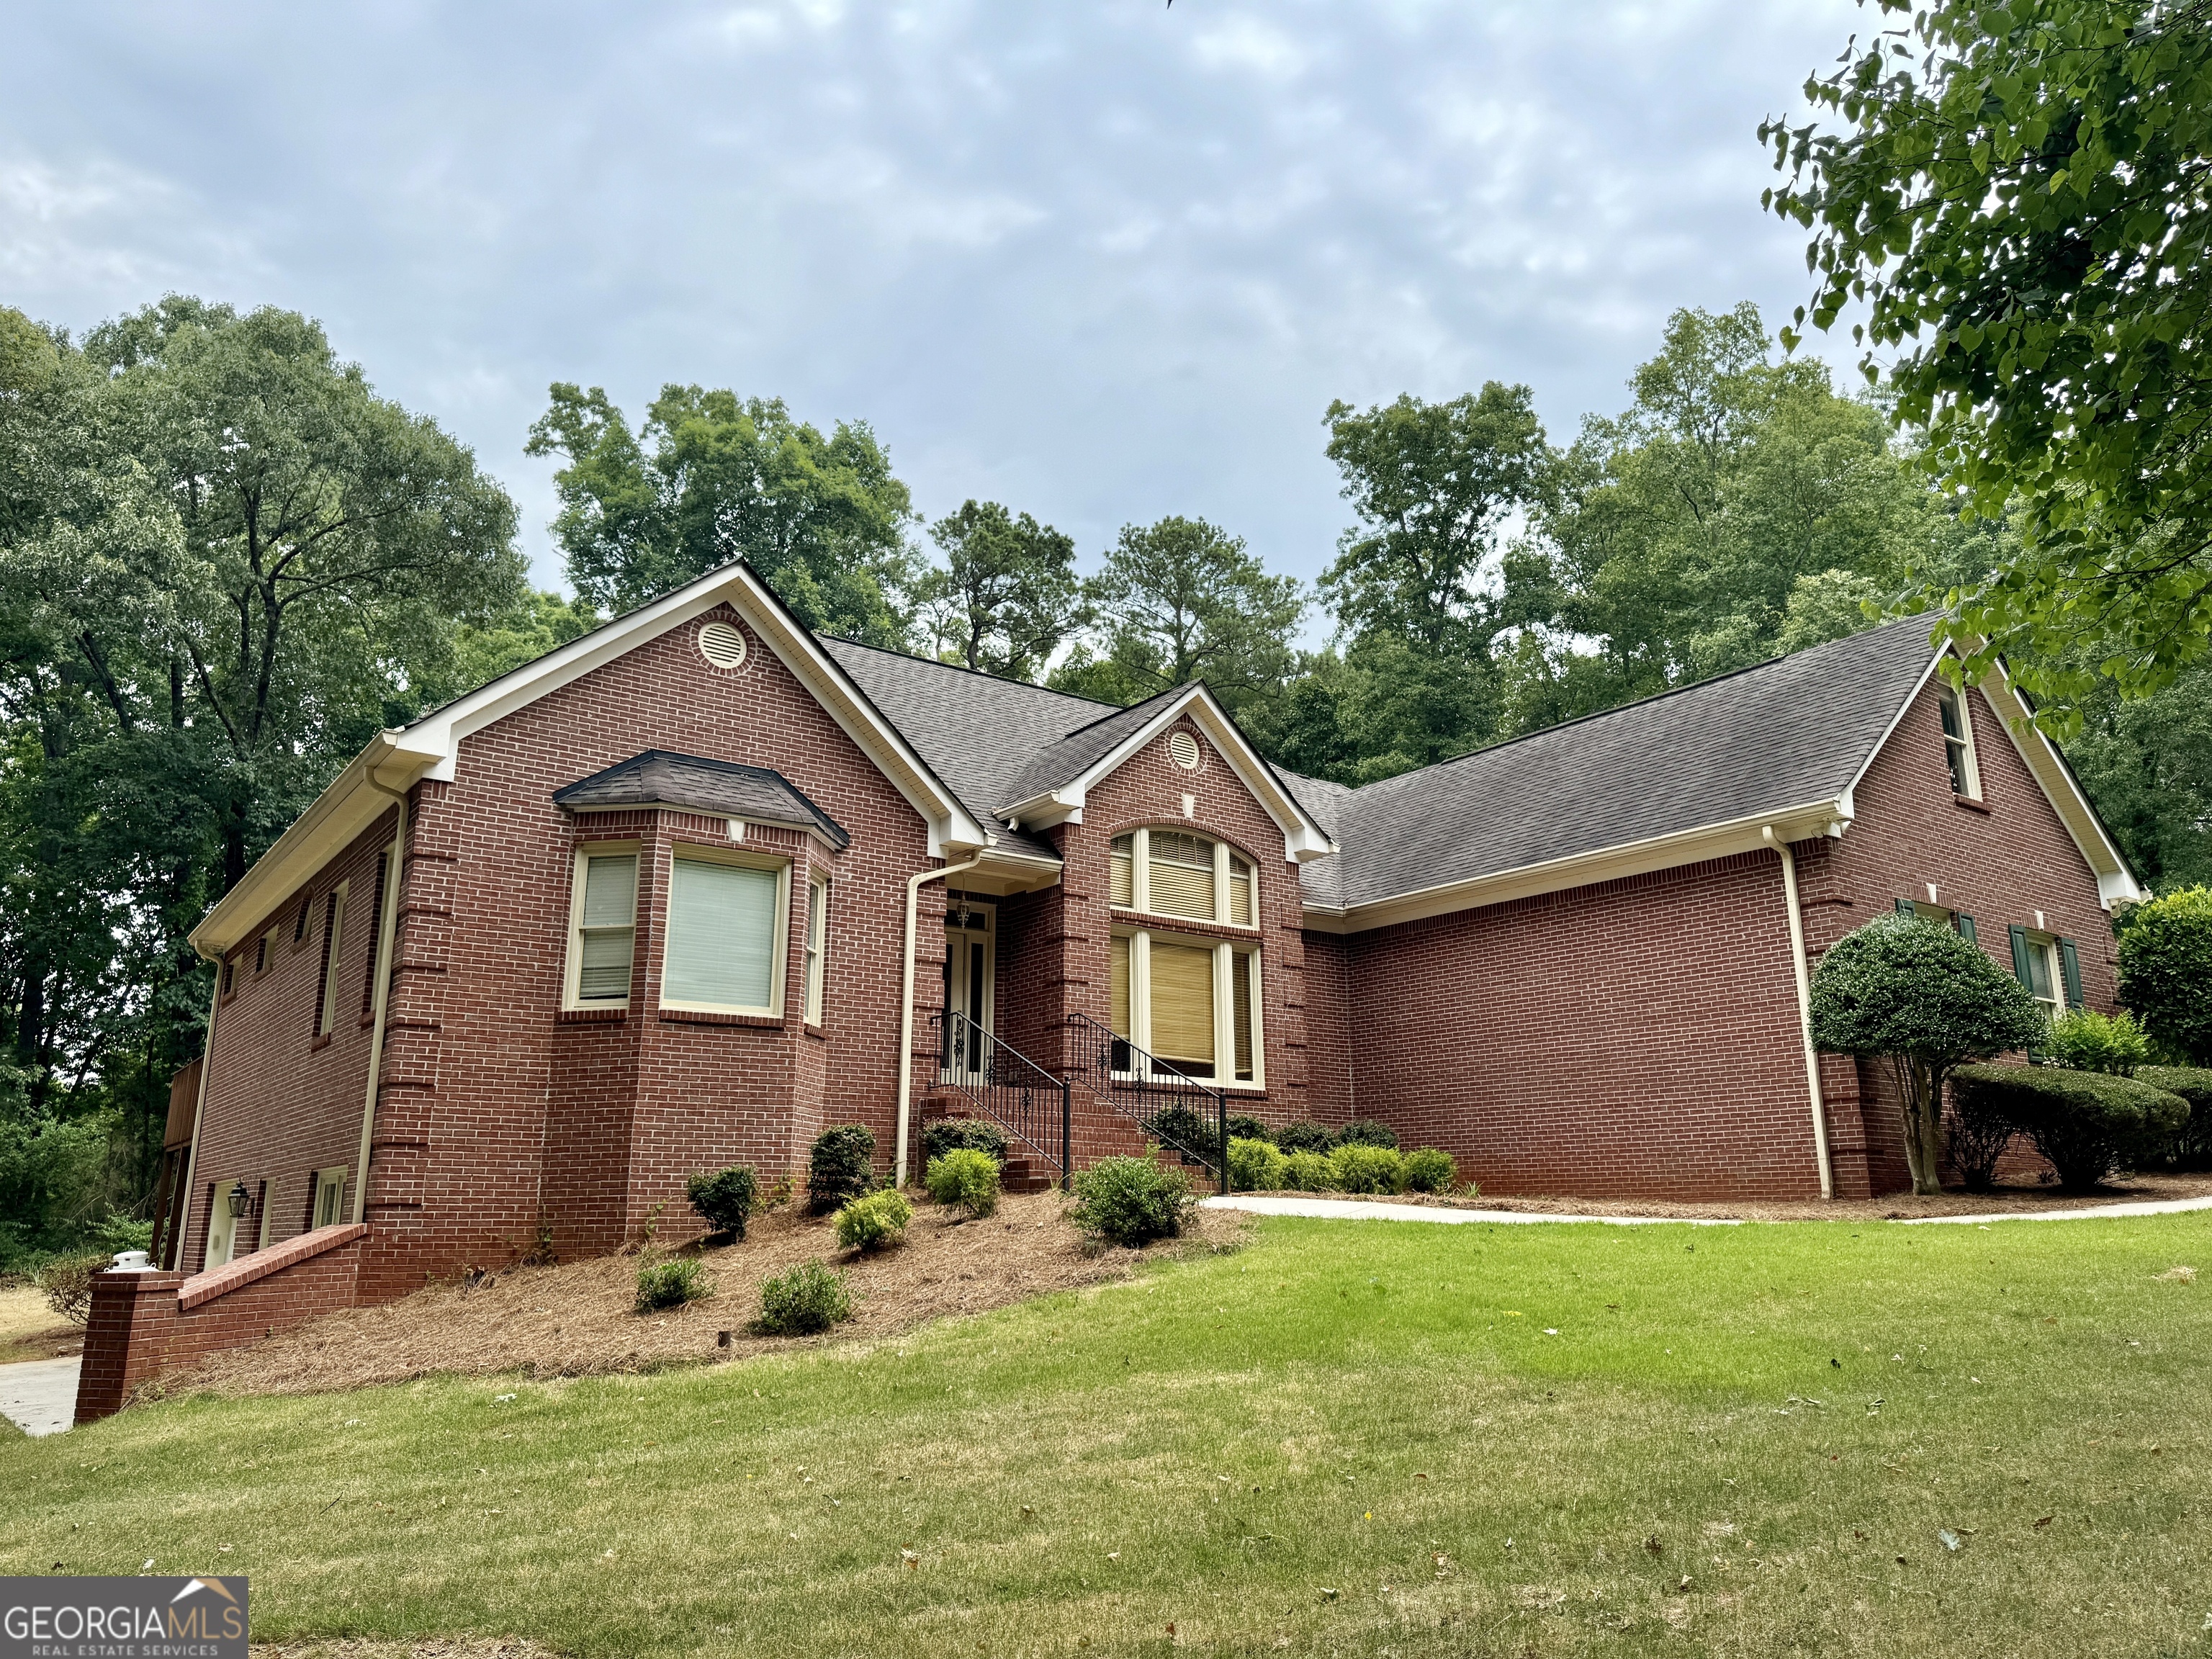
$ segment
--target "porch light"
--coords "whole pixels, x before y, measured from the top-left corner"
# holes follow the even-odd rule
[[[230,1213],[234,1218],[243,1218],[250,1206],[251,1198],[246,1184],[241,1182],[234,1183],[228,1198],[228,1204]]]

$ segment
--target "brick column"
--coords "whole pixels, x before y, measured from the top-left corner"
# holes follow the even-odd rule
[[[79,1425],[120,1411],[137,1385],[162,1370],[180,1318],[177,1291],[189,1276],[182,1272],[122,1272],[111,1269],[94,1274],[74,1420]]]

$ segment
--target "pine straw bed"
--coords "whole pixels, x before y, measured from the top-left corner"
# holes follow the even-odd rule
[[[641,1316],[633,1310],[640,1256],[632,1252],[547,1267],[516,1267],[478,1285],[435,1284],[393,1304],[345,1310],[279,1334],[251,1346],[213,1356],[189,1376],[164,1378],[160,1391],[209,1390],[233,1395],[336,1391],[440,1374],[519,1373],[535,1378],[641,1371],[738,1358],[789,1347],[889,1336],[931,1319],[975,1313],[1046,1293],[1126,1277],[1150,1261],[1192,1251],[1232,1248],[1250,1220],[1230,1212],[1197,1211],[1183,1237],[1135,1250],[1092,1246],[1066,1218],[1058,1193],[1006,1197],[992,1218],[964,1221],[929,1204],[918,1205],[904,1244],[866,1258],[840,1251],[827,1220],[784,1210],[756,1218],[744,1243],[694,1251],[716,1286],[713,1297],[667,1311]],[[812,1258],[828,1261],[848,1272],[856,1316],[824,1337],[778,1339],[750,1334],[763,1279]]]

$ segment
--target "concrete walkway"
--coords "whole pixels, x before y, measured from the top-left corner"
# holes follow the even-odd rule
[[[1586,1215],[1454,1208],[1395,1203],[1379,1200],[1239,1195],[1206,1197],[1202,1202],[1206,1207],[1243,1211],[1261,1214],[1322,1218],[1413,1221],[1449,1224],[1504,1224],[1575,1223],[1623,1225],[1680,1224],[1704,1226],[1735,1226],[1742,1224],[1734,1219]]]
[[[18,1425],[28,1434],[34,1437],[64,1431],[72,1425],[82,1359],[78,1357],[0,1365],[0,1413]]]
[[[1735,1226],[1744,1224],[1735,1219],[1570,1214],[1449,1208],[1371,1200],[1245,1195],[1212,1196],[1202,1200],[1204,1206],[1264,1214],[1332,1218],[1399,1220],[1450,1224],[1516,1224],[1563,1223],[1640,1225]],[[2185,1200],[2129,1201],[2069,1209],[1979,1212],[1902,1219],[1893,1224],[1985,1224],[2001,1221],[2049,1221],[2142,1217],[2212,1210],[2212,1196]]]

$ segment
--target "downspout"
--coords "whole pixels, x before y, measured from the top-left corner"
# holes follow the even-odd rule
[[[197,1207],[192,1199],[212,1059],[212,1048],[222,994],[222,957],[213,958],[216,972],[204,1041],[201,1074],[196,1100],[191,1140],[184,1177],[184,1220],[167,1242],[167,1254],[180,1267],[183,1258],[184,1238]]]
[[[1823,1200],[1833,1198],[1833,1178],[1817,1055],[1812,1039],[1809,984],[1802,914],[1794,857],[1791,849],[1770,824],[1762,826],[1761,836],[1780,855],[1788,917],[1792,962],[1800,1018],[1801,1038],[1806,1066],[1815,1151]]]
[[[917,934],[919,889],[925,884],[971,869],[981,862],[984,855],[981,851],[965,862],[921,872],[909,878],[907,884],[900,1030],[899,1076],[896,1144],[895,1183],[902,1186],[906,1182],[909,1143],[909,1115],[914,1013],[915,958]]]
[[[385,855],[388,860],[379,927],[379,944],[373,1001],[374,1027],[367,1073],[364,1107],[356,1163],[353,1222],[357,1224],[365,1220],[366,1186],[380,1082],[392,969],[396,950],[396,931],[399,890],[404,877],[408,814],[406,793],[390,789],[377,781],[372,771],[364,775],[368,786],[393,800],[397,814],[392,843]]]

